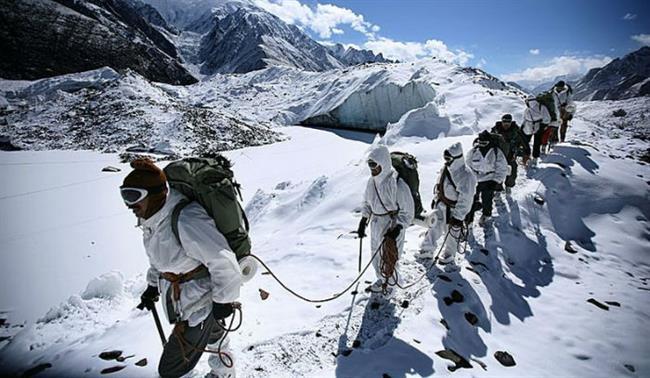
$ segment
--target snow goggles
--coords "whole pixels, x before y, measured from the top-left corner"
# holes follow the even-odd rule
[[[374,169],[379,165],[375,162],[371,160],[369,160],[368,163],[369,168]]]
[[[163,185],[158,187],[148,189],[128,187],[120,187],[120,191],[123,201],[128,205],[133,205],[143,200],[150,194],[154,194],[162,192],[166,187]]]
[[[480,138],[477,142],[477,145],[480,147],[487,147],[489,144],[489,140],[480,140]]]

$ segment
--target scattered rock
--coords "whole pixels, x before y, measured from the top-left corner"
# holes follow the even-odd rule
[[[489,255],[489,250],[484,248],[480,248],[479,251],[485,255],[487,255],[485,256]]]
[[[478,317],[474,314],[470,312],[466,312],[465,315],[465,319],[472,325],[476,325],[478,322]]]
[[[624,364],[625,368],[627,368],[629,371],[634,373],[635,371],[635,367],[633,365],[629,364]]]
[[[341,355],[348,357],[346,356],[349,356],[352,352],[353,350],[352,349],[348,349],[343,351],[342,350]]]
[[[439,274],[441,275],[438,275],[438,279],[439,278],[443,281],[447,282],[451,282],[451,278],[450,278],[447,276],[443,274]]]
[[[122,169],[115,167],[111,166],[107,166],[102,169],[102,172],[120,172],[121,170]]]
[[[421,341],[417,339],[413,339],[414,342],[418,344],[421,344]]]
[[[131,358],[136,356],[134,355],[131,355],[127,356],[120,356],[115,359],[119,362],[124,362],[126,359]]]
[[[389,374],[385,373],[383,373],[382,376],[382,378],[391,378],[391,376]]]
[[[47,369],[52,367],[52,364],[48,363],[43,363],[29,369],[23,373],[23,377],[31,377]]]
[[[573,254],[577,253],[578,252],[572,245],[570,241],[566,241],[565,246],[564,248],[566,252]]]
[[[320,337],[323,335],[319,332],[321,331],[317,331],[315,334],[316,337]]]
[[[606,305],[600,302],[599,302],[593,298],[591,298],[586,301],[602,309],[607,311],[609,310],[609,306]]]
[[[359,291],[355,290],[351,292],[351,295],[355,296],[359,293],[357,292]]]
[[[269,297],[270,293],[260,288],[259,291],[260,297],[262,300],[266,300]]]
[[[439,351],[435,353],[442,358],[450,360],[455,363],[455,366],[448,366],[448,370],[452,371],[452,372],[460,368],[472,368],[472,366],[467,359],[461,356],[452,349],[447,349]]]
[[[500,362],[503,366],[509,367],[517,365],[514,359],[508,352],[504,351],[496,351],[494,355],[495,359]]]
[[[146,366],[148,362],[146,358],[144,358],[140,360],[135,363],[136,366],[142,367]]]
[[[354,340],[352,345],[353,349],[354,347],[355,349],[360,347],[361,345],[361,341],[359,340]]]
[[[575,355],[574,357],[579,360],[586,361],[591,359],[591,357],[586,355]]]
[[[254,349],[254,345],[250,345],[247,350],[250,351],[252,351]]]
[[[445,319],[441,319],[440,322],[448,331],[450,328],[446,320]]]
[[[464,297],[463,296],[459,291],[455,290],[453,290],[451,294],[451,298],[454,302],[461,303],[464,301]]]
[[[109,351],[101,352],[98,357],[104,360],[114,360],[121,356],[123,352],[119,350],[114,350],[113,351]]]
[[[265,370],[261,367],[256,367],[254,370],[261,372],[262,372]]]
[[[629,276],[633,278],[634,278],[634,275],[631,273],[626,271],[625,273]]]
[[[545,201],[545,200],[541,195],[537,194],[533,198],[535,202],[541,206],[542,205],[544,205]]]
[[[99,373],[104,374],[110,374],[121,370],[125,368],[127,366],[125,365],[117,365],[119,366],[115,366],[108,368],[104,369]]]
[[[614,111],[613,111],[612,115],[615,117],[623,117],[627,115],[627,112],[623,109],[621,108]]]
[[[409,302],[408,300],[404,300],[401,304],[401,307],[405,309],[409,307]]]
[[[605,301],[605,303],[611,306],[620,307],[621,307],[621,304],[619,302],[613,301]]]

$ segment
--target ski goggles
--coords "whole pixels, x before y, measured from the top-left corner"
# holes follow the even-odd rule
[[[162,192],[165,188],[165,185],[157,187],[148,189],[141,188],[125,187],[120,187],[120,191],[123,201],[128,205],[133,205],[143,200],[150,194],[154,194]]]
[[[368,163],[369,168],[374,169],[379,165],[375,162],[371,160],[369,160]]]
[[[477,143],[478,146],[481,147],[486,147],[488,146],[490,142],[487,140],[478,140]]]

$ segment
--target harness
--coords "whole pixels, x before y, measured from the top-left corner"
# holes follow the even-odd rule
[[[172,284],[172,288],[173,298],[177,302],[180,298],[180,284],[197,279],[209,277],[209,272],[207,267],[202,264],[195,268],[190,271],[183,273],[178,274],[170,272],[164,272],[160,274],[161,277],[168,281]]]

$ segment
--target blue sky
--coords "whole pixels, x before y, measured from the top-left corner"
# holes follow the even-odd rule
[[[296,24],[317,40],[323,42],[337,42],[372,49],[394,58],[407,60],[434,55],[466,65],[478,66],[495,75],[510,80],[548,80],[560,74],[584,73],[587,69],[605,64],[613,58],[619,57],[650,43],[650,1],[612,0],[545,0],[541,1],[521,0],[500,0],[490,1],[468,0],[333,0],[326,1],[310,0],[256,0],[256,2],[286,21]]]

